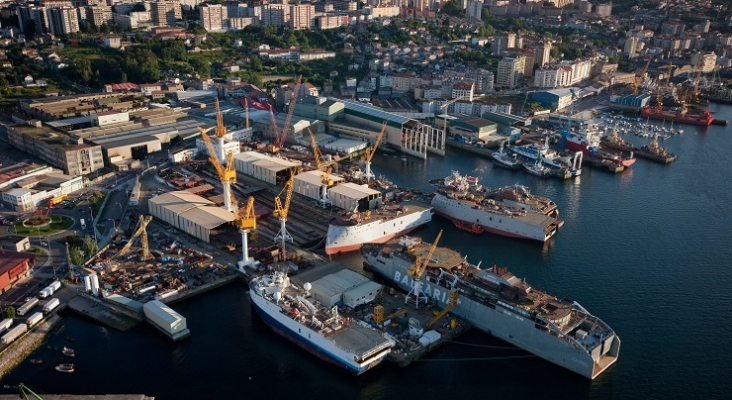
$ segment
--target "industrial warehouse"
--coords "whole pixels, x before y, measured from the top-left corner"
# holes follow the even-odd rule
[[[176,191],[166,193],[149,200],[149,210],[150,214],[176,228],[207,243],[211,243],[211,236],[222,233],[218,228],[235,220],[234,214],[216,206],[214,202],[186,191]]]

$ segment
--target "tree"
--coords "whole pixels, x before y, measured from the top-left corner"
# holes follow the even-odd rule
[[[465,17],[465,11],[459,3],[455,0],[451,0],[444,5],[441,11],[446,14],[451,16],[458,17]]]
[[[72,265],[79,266],[83,263],[84,259],[84,255],[81,249],[77,246],[74,246],[70,248],[69,253],[69,259]]]
[[[98,251],[98,247],[96,242],[95,241],[91,236],[87,235],[83,238],[83,245],[84,251],[85,253],[90,255],[94,254]]]
[[[14,319],[16,316],[16,310],[15,308],[11,306],[7,306],[4,311],[4,314],[6,318],[10,319]]]
[[[250,59],[249,66],[252,71],[257,72],[261,72],[263,69],[262,63],[259,57],[255,55],[254,55],[250,57]]]

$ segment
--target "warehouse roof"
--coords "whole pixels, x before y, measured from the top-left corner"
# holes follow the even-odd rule
[[[346,110],[351,110],[368,116],[375,121],[382,121],[387,120],[399,124],[403,124],[409,121],[411,119],[392,113],[386,112],[378,108],[356,101],[343,99],[329,98],[331,100],[338,101],[344,103]]]
[[[235,219],[234,214],[222,208],[211,206],[199,206],[187,210],[183,213],[182,217],[203,227],[210,230],[215,228],[225,223],[234,221]]]
[[[160,141],[154,136],[145,135],[145,136],[125,138],[121,138],[118,140],[99,143],[103,148],[107,149],[111,149],[121,147],[132,146],[134,145],[139,146],[144,145],[150,143],[156,143]]]
[[[299,180],[313,185],[320,186],[321,184],[321,176],[322,172],[317,170],[314,170],[305,172],[296,175],[295,180]],[[329,179],[333,180],[335,182],[341,182],[345,180],[345,179],[339,176],[332,174],[328,174]]]
[[[348,182],[329,189],[330,193],[336,193],[348,198],[355,199],[360,199],[366,197],[370,195],[376,195],[380,194],[380,192],[367,187],[355,184],[355,183]]]
[[[163,303],[156,300],[147,302],[142,306],[146,314],[151,313],[156,315],[163,321],[171,324],[175,322],[180,321],[184,319],[181,315]]]
[[[263,160],[255,161],[253,164],[262,168],[271,170],[277,172],[289,168],[300,166],[302,164],[299,162],[294,162],[282,159],[274,158],[261,159]]]
[[[214,203],[204,198],[186,191],[178,191],[174,192],[169,192],[148,200],[149,202],[158,205],[175,213],[180,214],[192,208],[199,206],[210,205],[214,205]]]
[[[234,155],[234,160],[239,160],[245,162],[250,162],[260,160],[269,157],[265,155],[257,152],[252,151],[248,151],[246,152],[242,152]]]
[[[4,274],[28,261],[31,265],[36,261],[35,255],[28,253],[24,253],[4,250],[0,250],[0,275]]]

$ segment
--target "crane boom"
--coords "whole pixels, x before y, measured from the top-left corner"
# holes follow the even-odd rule
[[[415,278],[413,279],[420,279],[425,270],[433,254],[442,235],[443,231],[441,230],[438,234],[436,238],[430,247],[426,257],[422,259],[418,257],[413,267],[406,271]]]
[[[275,204],[273,215],[280,220],[280,231],[275,235],[274,240],[276,242],[281,239],[282,250],[283,254],[285,253],[285,242],[289,240],[292,244],[295,241],[286,228],[287,215],[289,211],[292,195],[294,184],[294,179],[297,171],[292,171],[290,177],[283,188],[286,197],[284,207],[279,196],[282,192],[274,198]]]
[[[216,119],[217,123],[215,129],[215,133],[218,138],[223,138],[227,132],[224,124],[223,117],[220,111],[220,107],[219,102],[217,97],[215,100]]]
[[[141,242],[142,252],[143,250],[142,260],[147,260],[153,257],[152,256],[149,250],[147,234],[146,229],[147,225],[151,222],[153,217],[149,215],[145,216],[144,215],[140,215],[135,231],[132,236],[118,254],[121,256],[125,255],[130,249],[135,239],[139,237]]]
[[[302,79],[302,74],[298,78],[289,102],[288,111],[285,123],[285,125],[282,129],[281,135],[277,136],[277,141],[276,145],[281,148],[284,145],[292,118],[293,113],[299,92]]]
[[[447,305],[438,313],[434,315],[432,319],[431,319],[425,324],[425,328],[429,329],[436,322],[450,311],[459,304],[458,303],[459,292],[456,290],[450,292]]]
[[[252,229],[250,230],[256,229],[256,218],[254,214],[254,206],[255,198],[250,195],[246,206],[243,215],[237,207],[236,214],[237,218],[236,223],[239,229],[243,230]]]
[[[365,161],[370,163],[372,159],[375,154],[379,144],[386,130],[387,124],[388,126],[388,121],[385,120],[382,124],[382,128],[377,136],[372,148],[366,152],[366,157]]]

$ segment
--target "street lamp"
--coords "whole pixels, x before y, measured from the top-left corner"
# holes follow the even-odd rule
[[[113,219],[106,219],[113,222],[114,232],[115,233],[117,232],[117,228],[116,221]]]
[[[98,247],[97,235],[96,233],[95,220],[93,215],[93,211],[92,207],[89,207],[91,220],[91,227],[93,231],[95,243],[97,246]]]

